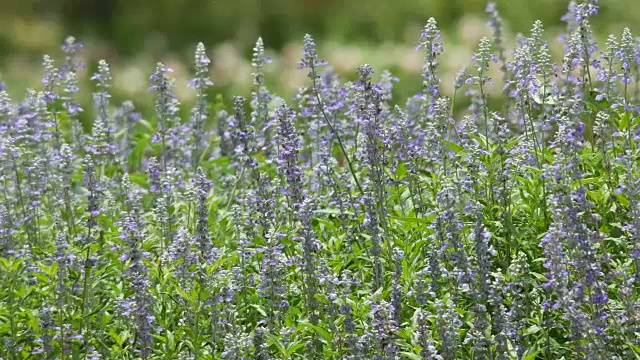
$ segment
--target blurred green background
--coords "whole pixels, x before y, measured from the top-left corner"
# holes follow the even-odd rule
[[[290,94],[304,81],[304,74],[295,73],[302,37],[306,33],[312,34],[319,44],[321,56],[347,76],[352,76],[357,66],[365,62],[374,65],[377,69],[388,68],[401,78],[400,95],[407,95],[420,87],[420,79],[414,75],[421,70],[421,54],[414,50],[423,25],[429,17],[436,17],[445,39],[445,54],[441,62],[444,81],[449,82],[459,68],[467,64],[480,37],[492,34],[486,26],[486,0],[158,0],[0,0],[0,71],[12,94],[21,95],[25,86],[37,86],[41,71],[39,66],[43,52],[59,56],[59,45],[67,35],[73,35],[86,44],[86,59],[89,72],[99,58],[107,59],[114,69],[117,92],[124,97],[131,97],[145,90],[148,77],[156,61],[164,61],[173,67],[180,87],[190,75],[192,51],[200,40],[208,47],[212,60],[212,76],[222,93],[238,92],[246,95],[251,83],[250,52],[258,36],[262,37],[274,60],[269,70],[269,81],[274,90]],[[569,0],[497,0],[497,5],[504,22],[508,47],[512,47],[516,33],[528,31],[534,20],[541,19],[550,31],[549,39],[553,39],[562,29],[560,18],[566,11]],[[594,22],[594,30],[604,39],[609,32],[619,33],[623,26],[634,27],[640,18],[640,1],[620,0],[601,0],[600,13]],[[191,96],[186,88],[178,95],[188,102]],[[562,45],[558,43],[554,47],[559,55]]]

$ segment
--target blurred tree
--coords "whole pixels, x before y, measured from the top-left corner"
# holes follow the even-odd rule
[[[444,33],[455,31],[458,21],[464,16],[483,13],[487,0],[463,0],[453,1],[425,0],[421,1],[407,0],[209,0],[0,0],[0,34],[11,34],[12,19],[53,19],[62,23],[64,32],[79,37],[95,36],[112,42],[119,51],[126,55],[142,51],[183,51],[199,40],[209,45],[228,40],[236,41],[249,50],[256,38],[262,36],[268,46],[277,48],[289,41],[299,39],[306,33],[311,33],[319,42],[324,38],[361,42],[406,41],[407,31],[423,24],[430,15],[436,18]],[[547,26],[562,25],[559,18],[566,10],[569,0],[496,0],[506,26],[515,32],[528,31],[533,21],[540,18]],[[640,7],[640,1],[608,0],[601,2],[601,14],[595,18],[596,26],[606,26],[606,31],[616,31],[615,23],[635,24]]]
[[[105,37],[109,37],[110,33],[110,27],[113,20],[115,0],[56,0],[62,3],[62,17],[65,24],[69,24],[69,29],[73,33],[78,33],[91,32],[97,34],[101,34]]]

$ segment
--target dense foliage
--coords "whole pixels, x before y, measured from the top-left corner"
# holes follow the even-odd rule
[[[254,48],[254,88],[250,99],[235,97],[231,104],[209,98],[208,57],[201,43],[197,48],[192,86],[198,98],[189,118],[181,118],[169,67],[159,63],[150,78],[150,90],[155,96],[155,114],[138,114],[132,101],[112,105],[109,94],[112,78],[107,61],[101,61],[93,78],[94,122],[85,130],[77,119],[84,110],[77,103],[80,42],[67,38],[62,65],[45,55],[42,87],[13,103],[0,83],[0,358],[5,359],[333,359],[640,359],[640,115],[640,46],[628,28],[598,49],[589,22],[598,10],[595,0],[569,6],[563,63],[552,63],[541,22],[536,22],[512,53],[503,48],[500,19],[494,6],[488,8],[495,37],[481,41],[469,67],[456,78],[453,97],[468,96],[472,103],[463,119],[453,119],[452,101],[441,93],[437,61],[444,49],[435,19],[428,19],[418,46],[424,53],[423,92],[401,103],[392,98],[394,77],[385,70],[375,81],[372,67],[360,66],[357,81],[342,83],[321,58],[307,34],[299,68],[309,74],[308,84],[292,101],[279,98],[266,87],[263,69],[269,62],[261,39]],[[491,111],[489,67],[500,67],[509,100],[500,111]]]

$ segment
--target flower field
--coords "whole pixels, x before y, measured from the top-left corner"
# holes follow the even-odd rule
[[[354,81],[342,81],[317,51],[313,37],[305,35],[299,68],[309,79],[293,99],[281,98],[267,88],[264,69],[270,65],[260,38],[253,51],[253,89],[249,97],[217,98],[204,44],[197,45],[190,85],[197,98],[189,110],[176,99],[172,69],[161,63],[149,71],[149,91],[155,102],[155,112],[138,113],[138,99],[117,103],[110,96],[113,79],[107,60],[98,62],[91,89],[79,89],[81,43],[71,36],[64,41],[61,59],[44,55],[41,87],[24,91],[24,99],[13,99],[0,83],[0,360],[42,359],[640,359],[640,42],[628,28],[597,45],[590,20],[599,13],[597,0],[571,3],[565,16],[564,59],[553,62],[542,22],[535,22],[529,32],[519,36],[516,49],[504,49],[500,16],[492,3],[486,9],[494,38],[482,38],[469,65],[456,76],[452,94],[443,94],[438,59],[445,50],[436,19],[429,19],[417,40],[424,59],[422,92],[405,100],[394,97],[394,75],[362,64]],[[489,68],[499,68],[502,97],[494,100]],[[94,104],[88,109],[76,99],[82,93],[91,92]],[[470,105],[464,110],[452,108],[461,98]],[[79,121],[88,112],[91,123]]]

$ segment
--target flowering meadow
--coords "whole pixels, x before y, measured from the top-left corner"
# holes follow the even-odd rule
[[[418,41],[424,56],[423,91],[408,99],[393,98],[395,76],[362,64],[354,81],[341,81],[316,50],[313,38],[307,34],[299,66],[309,79],[293,99],[280,98],[265,86],[264,68],[270,65],[260,38],[253,55],[253,89],[249,97],[216,98],[205,46],[197,45],[191,87],[198,99],[189,110],[175,98],[171,69],[159,62],[148,80],[156,111],[146,114],[137,112],[135,100],[115,103],[110,94],[113,79],[107,61],[99,61],[91,89],[79,89],[81,43],[70,37],[63,43],[61,60],[44,55],[41,88],[27,90],[22,100],[11,99],[1,82],[0,90],[0,359],[640,359],[640,43],[627,28],[597,46],[590,21],[598,12],[597,0],[571,4],[565,17],[564,58],[554,63],[541,21],[533,24],[530,32],[518,36],[516,49],[505,49],[500,17],[493,3],[486,8],[493,39],[482,38],[470,63],[455,79],[454,94],[443,95],[437,62],[444,49],[436,20],[429,18]],[[492,96],[489,68],[499,68],[502,96]],[[79,104],[76,96],[84,90],[93,93],[93,108]],[[452,109],[465,98],[468,109]],[[90,113],[90,123],[79,121]]]

